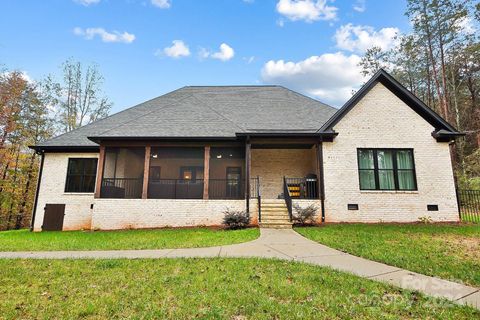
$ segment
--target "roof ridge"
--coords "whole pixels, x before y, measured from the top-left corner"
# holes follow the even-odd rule
[[[212,107],[206,102],[201,99],[194,94],[192,94],[193,97],[208,108],[212,110],[214,112],[222,117],[236,126],[244,131],[246,129],[236,123],[219,112]]]
[[[103,134],[118,128],[119,127],[131,122],[135,121],[154,112],[156,112],[160,110],[170,106],[186,99],[193,96],[194,95],[190,94],[180,99],[174,101],[170,103],[150,111],[128,121],[122,123],[98,134],[96,135],[103,135]]]
[[[335,110],[339,110],[338,109],[323,102],[319,100],[313,98],[301,93],[291,89],[283,86],[278,86],[301,97],[303,97],[309,100],[313,101],[317,103],[320,103],[325,106]]]

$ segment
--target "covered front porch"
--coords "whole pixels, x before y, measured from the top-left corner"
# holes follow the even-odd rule
[[[246,211],[256,210],[260,214],[262,200],[275,199],[285,199],[287,203],[293,199],[322,199],[323,191],[321,180],[321,142],[317,139],[304,139],[250,138],[241,141],[223,142],[176,142],[162,143],[151,141],[140,142],[116,141],[101,141],[100,146],[99,166],[96,185],[95,198],[104,199],[159,199],[244,200]]]

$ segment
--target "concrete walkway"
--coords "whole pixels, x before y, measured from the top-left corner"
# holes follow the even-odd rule
[[[345,271],[366,278],[388,283],[399,287],[418,291],[431,296],[445,298],[460,304],[467,304],[480,309],[480,289],[433,277],[423,275],[351,255],[328,247],[307,239],[290,229],[279,230],[273,229],[261,229],[261,236],[253,241],[239,244],[204,248],[176,249],[144,250],[79,251],[54,251],[32,252],[0,252],[0,259],[80,259],[84,258],[109,259],[126,258],[130,259],[147,258],[173,258],[196,257],[202,258],[221,257],[248,257],[271,258],[303,262],[316,265],[330,267],[341,271]]]

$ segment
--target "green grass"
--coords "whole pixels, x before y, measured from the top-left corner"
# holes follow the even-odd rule
[[[418,293],[396,289],[390,286],[344,273],[309,265],[276,260],[246,259],[215,259],[108,260],[0,260],[0,318],[11,319],[75,319],[79,318],[100,319],[114,318],[225,319],[355,319],[472,319],[480,317],[480,312],[472,308],[455,305],[449,302],[426,297]]]
[[[259,235],[259,229],[253,228],[238,230],[227,230],[203,228],[193,228],[190,229],[133,230],[119,231],[95,231],[37,232],[33,233],[26,230],[21,230],[0,232],[0,251],[37,251],[60,250],[107,250],[130,249],[151,249],[174,248],[203,247],[240,243],[256,239]]]
[[[480,225],[399,225],[377,224],[373,225],[359,224],[334,224],[321,227],[298,228],[294,229],[306,237],[323,244],[352,254],[431,276],[437,276],[442,278],[475,286],[480,286]]]

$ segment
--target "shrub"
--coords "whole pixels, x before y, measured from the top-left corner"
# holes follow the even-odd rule
[[[293,216],[293,220],[295,224],[303,225],[310,224],[314,224],[315,222],[315,217],[317,213],[318,207],[312,204],[304,208],[297,204],[293,204],[293,210],[294,208]]]
[[[227,209],[224,213],[224,217],[223,222],[227,229],[239,229],[246,228],[250,223],[250,215],[244,211],[239,211]]]
[[[422,216],[417,219],[422,223],[427,224],[429,224],[433,222],[433,221],[431,217],[429,216]]]

